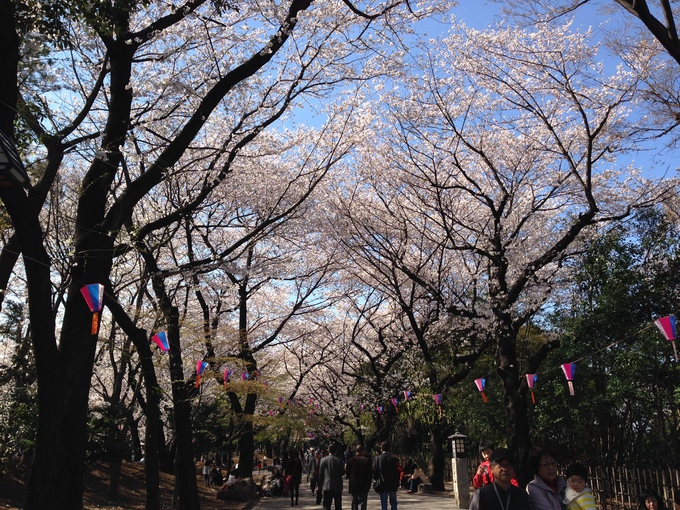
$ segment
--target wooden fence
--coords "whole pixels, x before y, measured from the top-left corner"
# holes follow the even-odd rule
[[[673,510],[674,491],[680,491],[680,470],[674,469],[642,469],[589,467],[589,485],[595,496],[599,508],[603,510],[626,510],[639,509],[638,496],[646,490],[652,490],[659,494],[664,501],[666,509]],[[476,471],[479,461],[475,458],[468,458],[468,471],[470,482]],[[451,464],[448,463],[445,475],[447,480],[451,480]],[[565,465],[558,468],[562,475],[566,469]]]

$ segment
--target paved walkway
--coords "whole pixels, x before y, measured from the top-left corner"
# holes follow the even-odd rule
[[[419,493],[413,494],[408,494],[406,488],[397,492],[398,507],[410,510],[453,510],[453,494],[451,490],[430,494]],[[254,506],[254,510],[279,510],[290,509],[290,498],[285,496],[278,496],[274,497],[264,497]],[[306,510],[322,510],[322,506],[316,504],[315,496],[303,479],[300,489],[300,497],[295,509]],[[367,510],[380,510],[380,499],[378,494],[371,490],[368,496]],[[351,497],[347,491],[347,481],[346,479],[342,495],[342,510],[351,510]]]

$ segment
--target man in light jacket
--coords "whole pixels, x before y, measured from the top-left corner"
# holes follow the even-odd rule
[[[338,447],[336,443],[329,445],[329,455],[322,458],[320,462],[319,474],[321,488],[323,492],[323,510],[330,510],[333,500],[335,510],[341,510],[342,505],[341,496],[343,485],[343,478],[344,470],[343,461],[336,455]]]

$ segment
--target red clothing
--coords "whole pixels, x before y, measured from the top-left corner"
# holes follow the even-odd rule
[[[491,472],[489,460],[485,460],[480,464],[476,473],[473,478],[473,485],[475,489],[478,489],[485,485],[489,484],[493,482],[493,473]]]
[[[485,460],[480,464],[476,473],[473,478],[473,485],[475,489],[478,489],[485,485],[493,483],[494,477],[490,467],[490,460]],[[518,487],[518,482],[514,477],[511,481],[511,485]]]

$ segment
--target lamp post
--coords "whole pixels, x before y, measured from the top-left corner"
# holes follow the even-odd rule
[[[470,482],[467,467],[466,442],[467,436],[457,432],[447,438],[451,441],[452,447],[452,453],[453,457],[452,462],[453,485],[454,503],[454,508],[463,509],[468,509],[470,502]]]
[[[30,182],[29,177],[20,159],[15,145],[13,141],[5,132],[0,129],[0,186],[11,186],[30,187]]]

